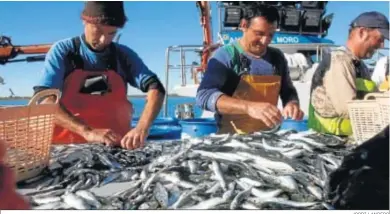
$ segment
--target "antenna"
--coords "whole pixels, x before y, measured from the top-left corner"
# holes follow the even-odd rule
[[[4,79],[0,76],[0,85],[5,85]]]
[[[10,88],[9,87],[10,95],[11,99],[13,97],[15,97],[15,95],[12,89]]]
[[[119,42],[121,35],[122,34],[118,34],[115,41],[116,43],[120,43]]]

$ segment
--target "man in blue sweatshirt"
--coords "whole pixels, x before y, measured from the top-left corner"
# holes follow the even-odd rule
[[[61,108],[56,118],[53,143],[78,143],[99,142],[111,145],[117,145],[129,149],[133,149],[143,146],[145,140],[148,135],[148,130],[161,108],[165,90],[158,78],[143,62],[135,52],[126,46],[112,42],[118,30],[124,26],[127,19],[124,12],[123,2],[117,1],[110,2],[88,1],[81,15],[85,27],[82,35],[56,42],[49,51],[45,60],[42,79],[34,88],[35,93],[48,89],[59,89],[62,93],[60,104]],[[132,105],[127,98],[127,83],[147,94],[147,103],[136,127],[131,128]],[[55,97],[51,95],[45,102],[55,102]]]
[[[238,129],[247,133],[264,130],[277,126],[282,122],[282,116],[298,120],[302,119],[304,113],[300,110],[297,92],[291,81],[286,60],[283,53],[279,50],[268,46],[271,41],[279,19],[278,11],[274,7],[264,6],[256,6],[247,10],[241,22],[241,28],[243,32],[243,36],[240,40],[224,46],[218,49],[210,60],[199,87],[196,98],[198,104],[201,108],[215,113],[219,129],[218,133],[233,133]],[[278,111],[277,104],[280,95],[284,108],[282,112]]]

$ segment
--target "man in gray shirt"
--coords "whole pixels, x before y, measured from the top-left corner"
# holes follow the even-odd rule
[[[377,90],[375,82],[371,81],[370,72],[362,60],[371,58],[377,49],[382,48],[384,44],[384,39],[389,39],[389,21],[384,15],[377,12],[366,12],[358,16],[350,25],[349,36],[346,46],[333,51],[329,55],[324,57],[313,76],[309,109],[309,117],[308,126],[318,132],[343,136],[348,136],[352,134],[352,128],[349,120],[347,104],[349,100],[362,99],[366,94]]]

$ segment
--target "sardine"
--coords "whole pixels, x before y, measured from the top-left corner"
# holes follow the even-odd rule
[[[169,174],[165,173],[161,173],[159,177],[162,179],[162,180],[171,182],[176,183],[180,186],[184,188],[188,188],[191,189],[195,187],[196,185],[188,181],[181,180],[177,175],[178,174],[173,173]]]
[[[43,204],[51,203],[56,202],[57,202],[61,201],[61,197],[57,197],[59,196],[55,197],[49,197],[41,198],[33,197],[33,202],[40,205]]]
[[[233,139],[228,143],[224,144],[224,146],[228,146],[231,147],[236,148],[240,147],[246,149],[251,149],[249,148],[251,147],[246,144],[235,139]]]
[[[196,162],[192,160],[188,160],[187,164],[188,162],[188,166],[190,170],[190,171],[192,174],[196,173],[196,172],[198,169],[198,167],[196,163],[194,163]]]
[[[191,195],[197,192],[198,191],[202,190],[208,186],[205,184],[201,184],[190,190],[186,190],[180,195],[178,199],[170,208],[171,209],[176,209],[180,208],[184,205],[190,200],[191,200]]]
[[[252,187],[249,187],[249,188],[245,190],[238,193],[234,198],[230,205],[230,209],[233,210],[237,209],[243,200],[247,198],[250,195]]]
[[[238,179],[240,181],[248,184],[255,187],[259,187],[262,186],[262,183],[258,181],[245,177],[242,177]]]
[[[57,202],[52,202],[48,203],[33,207],[34,210],[54,210],[62,208],[66,208],[69,207],[64,204],[64,203],[60,201],[55,201]]]
[[[261,163],[267,167],[268,168],[273,170],[283,172],[281,173],[286,173],[295,171],[296,170],[289,165],[283,162],[281,162],[271,161],[265,158],[263,158],[259,156],[255,156],[247,153],[241,152],[237,152],[237,154],[242,156],[246,158],[250,158],[256,161],[257,162]]]
[[[188,207],[185,209],[189,209],[191,210],[196,209],[200,209],[202,210],[207,209],[211,209],[220,204],[225,203],[225,199],[221,198],[217,197],[219,198],[211,198],[206,201],[201,202],[195,205],[195,206]]]
[[[93,193],[90,192],[85,190],[79,190],[81,191],[77,191],[75,194],[79,196],[84,199],[87,203],[93,206],[97,209],[101,209],[100,208],[102,205]]]
[[[72,193],[69,193],[63,196],[63,201],[71,207],[77,209],[82,210],[91,209],[91,207],[85,200],[78,196]]]
[[[261,209],[257,207],[257,206],[250,202],[243,202],[245,203],[241,204],[241,208],[245,209],[246,210],[256,210]]]
[[[322,200],[323,199],[322,194],[322,190],[316,186],[312,185],[310,185],[305,188],[314,196],[319,200]]]
[[[257,197],[257,199],[261,200],[267,198],[273,198],[279,196],[283,191],[284,190],[278,189],[265,191],[257,189],[258,188],[252,188],[251,190],[251,194]]]
[[[317,202],[297,202],[281,198],[266,198],[261,201],[261,206],[263,206],[269,204],[278,204],[291,207],[294,208],[301,208],[310,207],[315,205],[319,203]]]
[[[218,190],[221,186],[220,182],[215,182],[215,184],[205,192],[208,194],[211,194],[217,192],[215,191],[219,191]]]
[[[154,196],[159,204],[160,204],[163,209],[164,207],[164,209],[168,207],[168,193],[166,189],[165,189],[163,185],[161,185],[158,181],[155,186],[154,192]]]
[[[222,188],[225,192],[227,190],[227,186],[221,170],[219,165],[217,161],[213,160],[212,163],[212,168],[215,174],[216,179],[220,182]]]

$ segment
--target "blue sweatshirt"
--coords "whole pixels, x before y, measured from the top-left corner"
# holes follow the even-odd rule
[[[219,97],[224,94],[230,96],[232,96],[238,85],[241,77],[233,70],[235,64],[233,61],[231,56],[225,48],[221,47],[215,51],[214,55],[210,59],[196,95],[196,102],[198,106],[205,110],[215,112],[217,121],[222,115],[219,114],[216,104]],[[254,75],[270,75],[274,74],[274,66],[278,68],[281,76],[281,87],[280,96],[284,106],[291,101],[295,101],[299,102],[297,92],[291,80],[287,62],[282,52],[275,48],[268,47],[266,52],[262,58],[256,58],[244,53],[244,54],[249,60],[249,74]],[[278,63],[272,66],[271,61],[275,61]],[[271,57],[275,57],[272,60]]]
[[[62,89],[65,78],[73,69],[67,56],[68,52],[74,50],[72,39],[68,38],[57,42],[53,44],[46,56],[43,69],[40,80],[34,89],[41,88],[51,88]],[[149,85],[153,82],[159,81],[157,76],[146,66],[138,55],[131,49],[126,46],[120,44],[114,43],[116,47],[116,51],[120,51],[127,58],[126,63],[130,63],[132,66],[124,66],[132,69],[128,70],[122,70],[122,67],[118,63],[116,72],[122,76],[130,85],[141,90],[143,92],[147,92]],[[82,59],[83,59],[84,70],[94,71],[105,70],[106,66],[106,56],[110,54],[110,49],[106,48],[103,52],[95,52],[90,49],[85,42],[84,37],[80,36],[81,43],[79,52]]]

